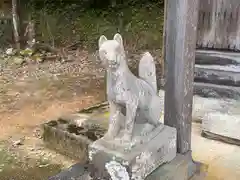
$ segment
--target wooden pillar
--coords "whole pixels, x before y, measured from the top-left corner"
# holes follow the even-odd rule
[[[165,0],[164,5],[164,20],[163,35],[162,50],[162,58],[160,59],[161,69],[161,78],[164,79],[165,77],[165,72],[166,74],[165,69],[165,58],[164,58],[166,53],[165,52],[166,33],[166,28],[167,12],[167,0]]]
[[[195,56],[196,40],[196,36],[198,16],[198,0],[169,0],[165,1],[166,5],[166,16],[165,27],[165,59],[166,73],[165,96],[165,124],[177,128],[177,149],[178,153],[185,153],[191,149],[191,134],[192,112],[193,85],[194,73]]]

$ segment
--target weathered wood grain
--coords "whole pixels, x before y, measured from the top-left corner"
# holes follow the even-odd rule
[[[193,88],[194,66],[195,59],[196,37],[198,13],[198,0],[172,0],[170,1],[166,1],[166,8],[167,18],[165,24],[165,54],[166,70],[165,98],[165,118],[165,124],[177,129],[177,148],[178,153],[185,153],[191,149],[191,133],[192,111]]]
[[[197,43],[198,48],[222,49],[229,50],[240,51],[240,0],[201,0],[199,6],[198,32]]]

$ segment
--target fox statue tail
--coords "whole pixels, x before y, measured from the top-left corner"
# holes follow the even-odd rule
[[[149,52],[146,52],[141,59],[139,64],[139,68],[138,73],[139,71],[139,77],[146,81],[151,87],[152,85],[153,90],[157,93],[157,88],[156,73],[156,69],[153,57],[152,56]]]

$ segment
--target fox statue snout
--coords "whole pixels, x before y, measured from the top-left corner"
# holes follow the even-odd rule
[[[118,68],[121,62],[121,59],[125,56],[124,54],[124,50],[122,42],[122,38],[121,35],[117,34],[116,33],[113,40],[106,40],[108,39],[104,36],[101,36],[99,40],[99,54],[101,61],[102,64],[105,68],[110,69],[108,68],[113,69]]]

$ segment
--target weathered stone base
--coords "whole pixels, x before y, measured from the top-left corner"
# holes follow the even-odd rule
[[[143,179],[158,167],[163,164],[169,162],[175,158],[176,154],[176,129],[171,127],[166,126],[162,126],[152,131],[147,137],[142,137],[143,143],[138,143],[132,147],[128,145],[115,143],[112,141],[101,139],[96,141],[90,145],[89,150],[89,158],[91,162],[95,167],[94,176],[99,177],[102,179],[109,179],[114,177],[116,173],[121,177],[127,179],[133,179],[134,180]]]
[[[154,171],[148,176],[144,179],[147,180],[204,180],[205,177],[207,173],[207,166],[204,165],[199,163],[193,162],[191,156],[191,152],[190,152],[183,155],[179,154],[170,162],[161,166]],[[96,179],[90,177],[90,173],[93,169],[92,165],[78,163],[66,170],[53,177],[50,177],[49,180],[94,180]],[[104,180],[108,180],[110,179],[106,179]]]
[[[191,152],[189,152],[183,155],[181,154],[177,154],[177,156],[170,162],[161,166],[158,168],[148,176],[145,180],[203,180],[206,175],[207,171],[205,166],[204,165],[199,163],[193,162],[191,154]]]

